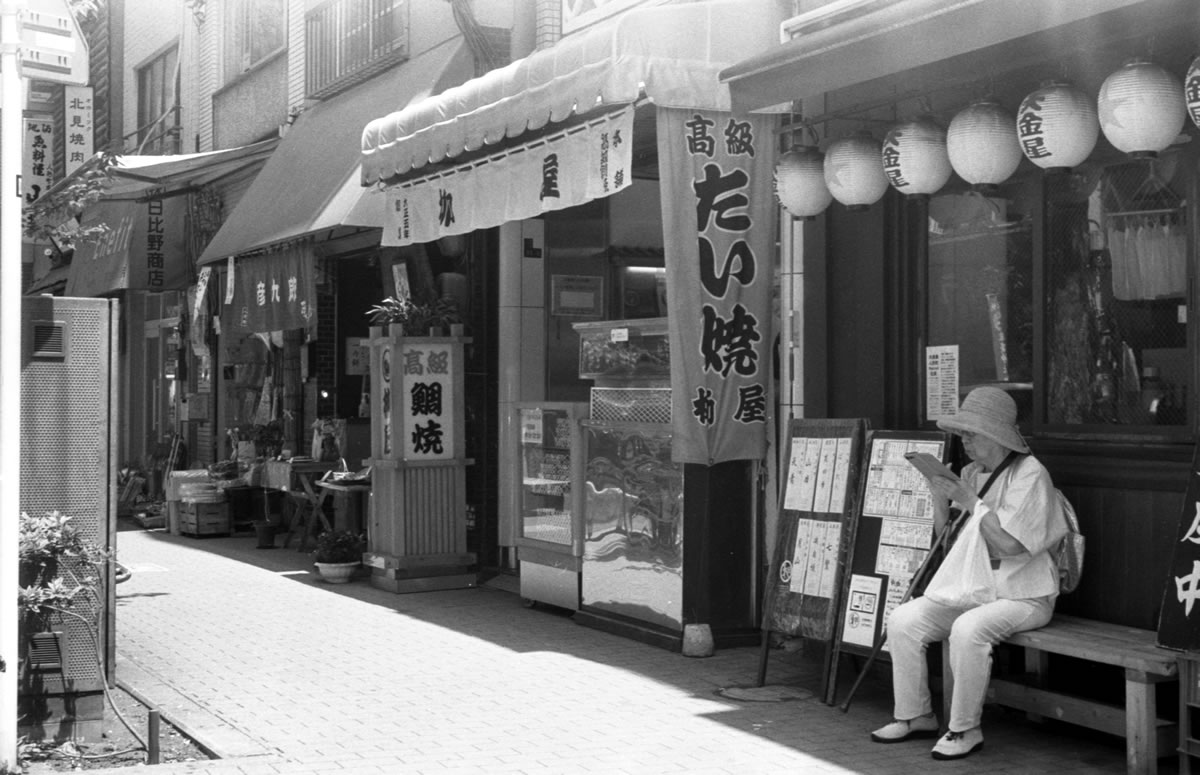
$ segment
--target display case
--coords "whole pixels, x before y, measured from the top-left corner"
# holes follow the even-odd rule
[[[565,402],[528,402],[515,405],[518,445],[517,456],[520,481],[517,491],[520,534],[518,542],[522,596],[530,601],[547,603],[572,610],[578,609],[580,561],[582,550],[582,460],[580,422],[587,414],[588,404]]]
[[[583,423],[586,463],[584,477],[584,572],[582,577],[581,602],[586,609],[642,622],[676,634],[683,629],[683,465],[671,461],[671,426],[654,423],[623,423],[588,420]]]

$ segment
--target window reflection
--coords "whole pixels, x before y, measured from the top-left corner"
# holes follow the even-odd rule
[[[1047,421],[1052,424],[1092,424],[1132,426],[1179,426],[1185,424],[1192,362],[1187,348],[1186,297],[1189,248],[1185,190],[1190,171],[1178,153],[1147,160],[1084,169],[1073,174],[1047,177],[1047,256],[1046,287]]]
[[[1033,373],[1033,215],[1037,191],[1029,182],[1017,182],[988,193],[966,191],[943,193],[932,197],[929,204],[928,302],[928,345],[958,345],[960,393],[983,384],[998,385],[1010,391],[1022,409],[1021,417],[1028,418],[1031,405]]]

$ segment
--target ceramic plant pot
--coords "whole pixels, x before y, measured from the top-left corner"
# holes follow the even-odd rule
[[[322,578],[329,583],[346,583],[350,581],[355,571],[359,566],[360,562],[329,563],[316,562],[314,564]]]

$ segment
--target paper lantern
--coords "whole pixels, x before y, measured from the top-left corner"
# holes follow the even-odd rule
[[[912,196],[927,196],[940,190],[950,178],[952,171],[946,145],[946,132],[929,118],[924,117],[892,127],[883,141],[881,155],[885,175],[891,185],[902,193]]]
[[[889,185],[881,161],[881,144],[868,134],[858,134],[834,141],[827,147],[823,168],[824,179],[832,197],[852,210],[862,210],[882,198]]]
[[[1045,170],[1063,170],[1072,168],[1084,162],[1094,148],[1099,136],[1099,126],[1097,110],[1087,94],[1069,84],[1061,82],[1050,82],[1026,96],[1018,110],[1016,124],[1021,150],[1032,163]]]
[[[1191,63],[1186,73],[1184,83],[1184,93],[1186,108],[1194,124],[1200,127],[1200,56],[1197,56]]]
[[[802,146],[791,150],[781,155],[775,171],[776,194],[781,204],[791,215],[807,220],[823,212],[830,204],[832,196],[824,180],[823,171],[824,156],[816,147]]]
[[[1183,87],[1178,78],[1156,64],[1136,58],[1127,63],[1108,77],[1101,86],[1098,98],[1099,122],[1104,135],[1117,149],[1139,158],[1152,158],[1173,143],[1180,133],[1186,120],[1187,108],[1184,97]]]
[[[982,100],[974,103],[958,113],[952,120],[947,131],[947,150],[951,165],[957,174],[978,190],[993,188],[1010,178],[1019,165],[1022,156],[1014,117],[993,100]]]

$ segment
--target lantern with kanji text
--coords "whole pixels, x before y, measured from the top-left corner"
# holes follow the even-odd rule
[[[910,196],[927,196],[940,190],[950,178],[952,171],[947,151],[946,132],[929,117],[922,117],[892,127],[883,141],[881,155],[884,173],[890,184],[900,192]]]
[[[1025,97],[1018,110],[1016,124],[1021,150],[1028,159],[1037,166],[1049,171],[1070,169],[1084,162],[1094,148],[1099,136],[1099,125],[1096,107],[1086,93],[1065,82],[1052,81],[1046,83]]]

